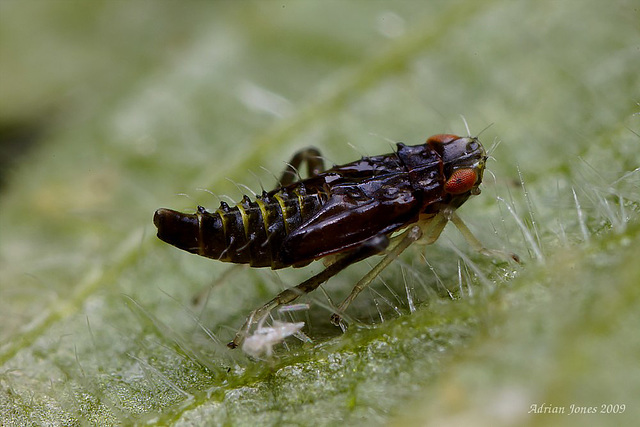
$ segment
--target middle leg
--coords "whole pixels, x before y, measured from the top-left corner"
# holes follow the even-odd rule
[[[419,240],[425,244],[431,244],[436,241],[447,223],[447,217],[441,213],[439,213],[427,220],[419,222],[392,239],[387,252],[383,259],[362,278],[354,287],[351,292],[342,302],[338,307],[336,312],[331,317],[331,322],[337,326],[342,326],[342,320],[341,313],[344,313],[348,307],[357,296],[363,290],[390,264],[399,257],[402,252],[415,242]]]

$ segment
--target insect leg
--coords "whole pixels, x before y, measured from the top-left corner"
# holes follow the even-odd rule
[[[351,292],[338,307],[337,312],[331,316],[331,321],[335,326],[340,326],[342,321],[340,313],[344,313],[347,308],[360,292],[364,289],[392,262],[407,248],[413,243],[419,240],[425,244],[430,244],[436,241],[447,223],[447,219],[443,214],[439,213],[428,220],[418,223],[392,239],[390,248],[384,258],[361,279],[354,287]]]
[[[302,295],[312,291],[345,268],[354,263],[384,250],[390,241],[386,235],[380,236],[375,236],[327,267],[322,271],[303,282],[297,286],[284,290],[271,300],[264,305],[251,312],[242,328],[238,331],[233,340],[227,346],[232,349],[241,345],[247,335],[253,324],[259,322],[263,319],[275,308],[280,305],[288,304]]]
[[[334,325],[339,326],[342,321],[342,319],[339,313],[343,313],[362,290],[368,286],[378,275],[408,247],[422,236],[422,232],[419,226],[413,226],[402,234],[403,237],[395,247],[385,255],[385,257],[356,284],[350,293],[337,308],[337,313],[332,314],[331,321]]]
[[[491,249],[486,248],[473,234],[471,231],[457,214],[455,211],[452,210],[446,213],[449,219],[458,229],[469,245],[476,251],[484,255],[492,257],[497,257],[509,261],[514,261],[520,264],[520,259],[518,255],[514,253]]]
[[[294,182],[298,174],[298,170],[302,162],[306,162],[308,174],[311,177],[319,174],[324,171],[324,162],[318,149],[310,147],[296,153],[288,164],[280,179],[280,186],[286,186]]]

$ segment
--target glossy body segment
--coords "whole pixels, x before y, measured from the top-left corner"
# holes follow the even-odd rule
[[[398,145],[397,153],[365,158],[321,172],[322,164],[309,155],[293,157],[292,165],[307,159],[310,170],[317,175],[264,193],[253,201],[246,197],[233,208],[223,202],[214,213],[201,208],[194,214],[184,214],[166,209],[158,210],[154,218],[160,239],[190,252],[227,262],[250,264],[252,266],[277,268],[305,265],[318,258],[357,247],[372,236],[391,233],[410,223],[416,222],[420,214],[445,199],[443,170],[445,165],[442,155],[432,143],[415,146]],[[291,164],[281,180],[287,182],[295,169]]]

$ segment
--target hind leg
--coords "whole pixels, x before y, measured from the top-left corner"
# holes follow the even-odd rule
[[[236,334],[233,340],[227,346],[232,349],[240,346],[248,334],[252,326],[265,318],[272,310],[281,305],[287,304],[293,301],[302,295],[306,294],[314,290],[323,283],[350,265],[364,259],[381,252],[389,243],[389,238],[385,235],[380,235],[370,239],[357,248],[348,253],[327,267],[322,271],[303,282],[297,286],[284,290],[267,303],[251,312],[248,317],[245,323]]]
[[[279,181],[281,186],[286,186],[294,182],[299,176],[299,168],[302,163],[305,162],[307,166],[307,172],[310,177],[312,177],[324,171],[324,161],[318,149],[311,147],[309,147],[296,153],[288,164]]]

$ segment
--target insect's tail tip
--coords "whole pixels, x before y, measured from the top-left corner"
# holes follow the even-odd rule
[[[199,247],[197,242],[198,230],[199,225],[197,216],[194,214],[185,214],[170,209],[160,208],[154,212],[153,222],[157,229],[157,237],[161,240],[182,249],[193,252]]]
[[[158,229],[162,227],[163,222],[164,218],[165,218],[170,214],[171,210],[163,208],[160,208],[155,211],[153,218],[153,222],[156,227]]]

